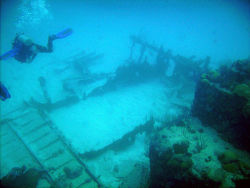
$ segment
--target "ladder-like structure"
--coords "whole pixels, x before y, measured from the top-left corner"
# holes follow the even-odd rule
[[[82,188],[87,187],[94,188],[101,187],[101,185],[96,177],[91,173],[78,155],[70,146],[60,134],[49,119],[37,110],[30,108],[25,109],[21,108],[11,113],[7,114],[1,122],[0,136],[1,142],[0,141],[1,149],[1,177],[7,174],[11,168],[24,165],[31,167],[47,170],[48,180],[50,184],[54,183],[62,177],[67,179],[67,182],[70,182],[71,186],[75,188]],[[65,172],[66,167],[68,169],[79,169],[79,173],[74,177],[68,178]]]

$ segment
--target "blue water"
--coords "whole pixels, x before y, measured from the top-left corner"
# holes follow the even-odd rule
[[[29,0],[26,5],[20,1],[2,1],[1,21],[2,50],[5,51],[11,47],[10,43],[16,32],[24,32],[28,34],[38,42],[43,42],[46,38],[48,34],[56,32],[66,27],[72,27],[75,33],[70,42],[71,48],[64,51],[68,52],[72,49],[99,49],[122,58],[126,53],[126,45],[128,45],[128,36],[132,34],[138,34],[157,44],[161,44],[177,53],[189,56],[194,55],[198,57],[211,56],[214,63],[224,59],[231,59],[244,58],[249,55],[249,8],[246,2],[242,1],[193,1],[189,2],[181,1],[128,1],[124,2],[108,1],[75,1],[71,2],[65,1],[34,1],[32,6],[27,8]]]
[[[188,57],[195,56],[196,59],[205,59],[208,55],[211,59],[211,66],[216,67],[223,63],[230,63],[238,59],[245,59],[250,57],[250,6],[248,1],[218,0],[192,0],[188,1],[162,0],[157,1],[149,0],[120,1],[110,0],[104,1],[92,0],[1,0],[1,54],[11,49],[16,33],[23,32],[32,38],[35,43],[46,45],[48,36],[56,33],[66,28],[73,28],[73,34],[66,38],[54,41],[54,49],[53,53],[38,54],[31,64],[22,64],[13,58],[1,62],[1,80],[11,93],[12,98],[1,103],[1,115],[15,109],[32,98],[41,102],[45,102],[38,79],[42,77],[46,79],[47,91],[53,103],[70,95],[63,88],[62,84],[63,80],[78,77],[79,73],[67,64],[69,58],[80,53],[90,53],[101,54],[102,58],[89,67],[91,73],[108,73],[113,74],[117,68],[127,60],[130,54],[131,43],[130,36],[135,35],[158,47],[163,46],[165,50],[171,50],[173,54]],[[79,152],[83,152],[101,148],[126,134],[138,125],[143,123],[152,116],[159,120],[166,116],[171,119],[178,115],[179,111],[173,104],[179,103],[191,105],[193,98],[194,85],[185,82],[169,85],[169,90],[153,80],[147,84],[136,87],[120,88],[116,92],[100,97],[83,100],[83,94],[96,87],[91,85],[73,86],[74,94],[79,97],[81,101],[75,105],[56,110],[48,114],[57,127]],[[122,154],[112,164],[113,157],[107,157],[107,166],[97,167],[101,160],[89,165],[97,172],[107,173],[108,165],[121,164],[116,161],[134,159],[140,161],[144,151],[140,144],[145,142],[143,135],[128,155]],[[187,94],[182,101],[177,101],[176,94],[172,92],[172,88],[182,88],[187,86]],[[111,174],[101,180],[108,185],[114,180]],[[115,187],[118,184],[111,184]]]
[[[246,1],[193,1],[189,2],[181,1],[102,1],[75,1],[71,2],[67,1],[15,1],[2,1],[1,12],[1,53],[11,50],[13,38],[17,32],[23,32],[28,35],[37,43],[44,45],[46,44],[48,35],[58,32],[65,28],[70,27],[74,30],[74,34],[70,37],[60,41],[55,42],[53,54],[39,54],[32,65],[28,67],[26,70],[33,66],[37,70],[40,64],[46,70],[46,63],[56,65],[58,61],[54,59],[62,59],[70,56],[80,51],[103,53],[105,57],[99,62],[100,66],[95,68],[104,71],[112,71],[128,57],[131,44],[129,37],[131,35],[137,35],[158,46],[163,45],[165,49],[170,49],[174,54],[178,54],[189,57],[194,56],[201,59],[210,55],[212,64],[216,66],[222,62],[235,60],[249,57],[250,45],[250,36],[249,7]],[[21,65],[13,59],[1,63],[2,67],[2,79],[10,88],[13,83],[11,80],[16,75],[16,79],[20,79],[20,75],[24,75],[22,71],[15,72],[15,70],[23,69],[26,65]]]

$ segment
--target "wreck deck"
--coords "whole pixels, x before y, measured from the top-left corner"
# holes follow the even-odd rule
[[[60,134],[46,115],[32,108],[20,108],[12,112],[2,116],[0,133],[1,137],[1,178],[7,174],[13,167],[20,167],[24,165],[30,168],[35,168],[42,169],[47,171],[48,179],[49,184],[55,183],[59,178],[63,177],[67,178],[63,169],[68,168],[77,167],[82,169],[82,173],[78,176],[72,179],[68,178],[68,179],[73,187],[101,187],[101,185],[91,172],[88,169],[75,151],[70,146]]]

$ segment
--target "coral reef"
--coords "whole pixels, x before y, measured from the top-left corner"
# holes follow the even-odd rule
[[[250,133],[250,129],[249,125],[250,119],[250,73],[249,69],[250,65],[250,60],[243,60],[241,61],[237,61],[229,67],[224,65],[220,67],[217,71],[210,71],[207,73],[202,75],[196,87],[195,96],[192,107],[192,114],[200,119],[204,125],[210,126],[217,130],[225,140],[230,142],[239,148],[244,149],[250,151],[249,145],[250,141],[249,135]]]
[[[189,145],[189,142],[187,141],[182,141],[184,142],[174,144],[173,147],[175,153],[178,154],[183,154],[187,153]]]
[[[150,187],[156,187],[160,188],[171,187],[191,187],[195,186],[204,187],[215,187],[220,184],[209,179],[201,179],[192,173],[193,162],[190,154],[186,153],[180,154],[175,154],[172,150],[172,148],[167,148],[163,151],[158,150],[155,146],[151,145],[150,150],[150,163],[151,173],[150,177],[151,177]]]
[[[156,131],[150,145],[149,157],[150,159],[150,187],[164,188],[175,187],[243,187],[249,182],[250,172],[250,159],[248,154],[235,148],[221,139],[219,135],[216,135],[215,130],[209,127],[204,127],[197,119],[189,117],[191,118],[186,122],[185,128],[174,123],[170,124],[164,128]],[[186,131],[185,136],[183,136],[183,128],[190,129],[194,131]]]
[[[28,188],[26,187],[32,188],[36,188],[39,180],[42,178],[47,178],[47,172],[43,170],[34,168],[27,168],[24,166],[22,167],[18,167],[14,168],[5,176],[1,179],[1,187],[21,188]]]
[[[218,158],[222,165],[222,168],[226,171],[234,174],[241,175],[247,177],[249,177],[250,173],[250,164],[249,164],[238,157],[236,153],[230,150],[226,150],[226,151],[219,155]]]
[[[150,187],[155,187],[159,188],[172,187],[218,187],[221,181],[215,181],[210,178],[205,177],[200,177],[199,175],[195,174],[193,170],[194,166],[194,162],[192,157],[192,153],[189,152],[190,143],[186,140],[175,141],[172,145],[171,143],[179,137],[178,133],[174,138],[170,139],[169,132],[173,133],[167,127],[157,132],[155,136],[150,145],[149,158],[150,156]],[[182,127],[177,126],[176,133],[180,131]]]

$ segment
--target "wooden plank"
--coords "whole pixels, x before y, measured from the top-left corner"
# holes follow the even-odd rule
[[[38,131],[45,126],[47,126],[45,125],[49,123],[50,122],[45,122],[41,124],[33,127],[29,130],[23,133],[23,135],[27,136],[27,135],[32,133],[36,131]]]
[[[44,133],[40,135],[36,138],[30,141],[29,144],[32,144],[42,139],[43,138],[44,138],[50,134],[48,131],[46,132],[44,132]]]
[[[54,166],[55,170],[61,169],[59,168],[65,167],[65,166],[75,160],[73,159],[75,158],[70,158],[72,159],[69,159],[65,161],[59,165],[55,167]]]
[[[86,184],[91,182],[92,181],[93,181],[91,177],[84,171],[84,170],[83,168],[82,173],[80,176],[73,179],[72,180],[71,182],[73,187],[80,187],[84,185],[86,186]]]
[[[45,150],[46,148],[50,147],[56,143],[59,142],[59,138],[55,138],[55,139],[51,141],[45,145],[43,147],[39,148],[39,151]]]
[[[46,158],[42,160],[45,161],[55,158],[56,158],[60,155],[63,155],[64,151],[61,147],[60,149],[58,149],[52,153],[51,151],[51,154]]]

